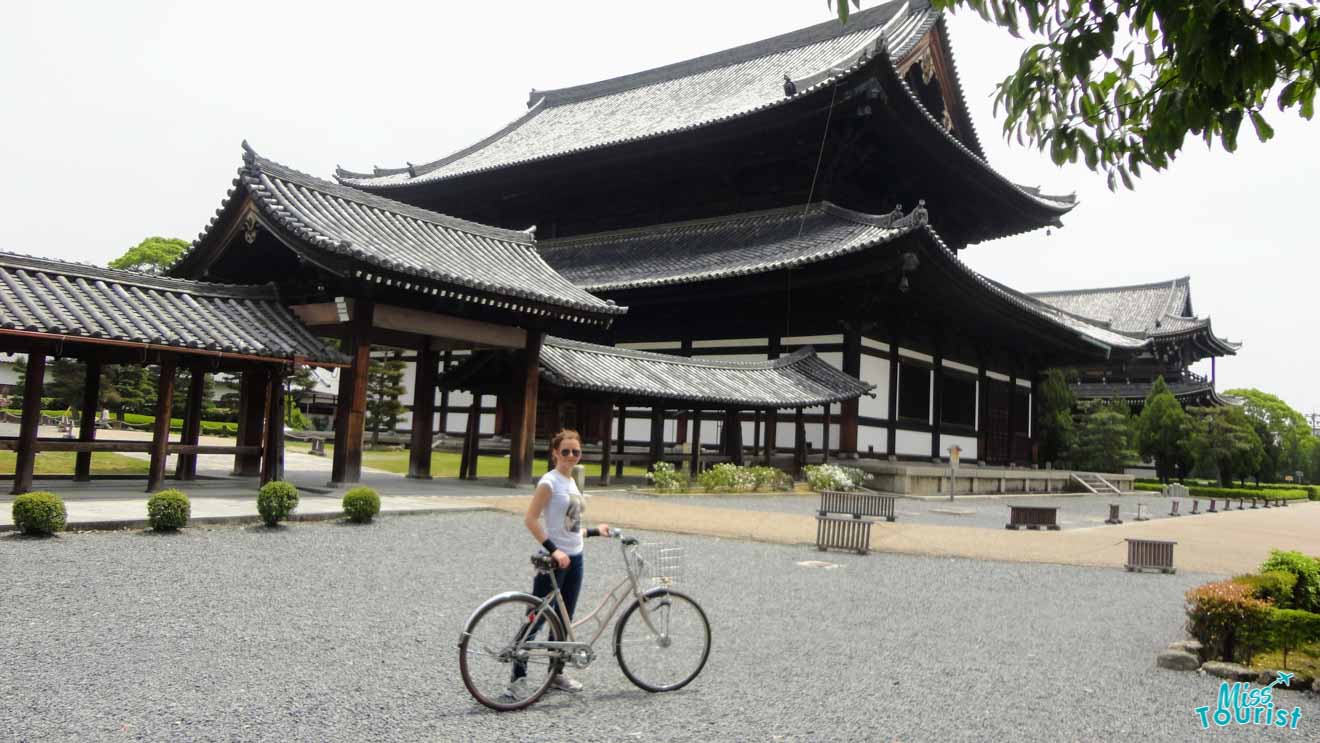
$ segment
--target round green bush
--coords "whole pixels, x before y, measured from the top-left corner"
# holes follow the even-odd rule
[[[297,507],[299,496],[296,487],[290,483],[282,481],[272,481],[260,488],[257,500],[258,511],[265,523],[269,526],[274,526],[286,518]]]
[[[26,535],[48,535],[63,530],[66,524],[67,512],[63,500],[53,493],[45,492],[30,492],[16,497],[12,505],[12,519],[16,528]]]
[[[147,503],[148,520],[151,528],[157,531],[172,531],[185,527],[190,516],[190,501],[186,494],[176,489],[166,489],[151,496]]]
[[[343,510],[350,520],[356,523],[366,523],[371,521],[374,516],[380,512],[380,497],[373,488],[363,486],[351,489],[343,495],[342,502]]]

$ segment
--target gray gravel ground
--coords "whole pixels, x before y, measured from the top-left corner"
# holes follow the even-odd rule
[[[1003,529],[1008,520],[1010,505],[1059,506],[1058,518],[1063,529],[1103,526],[1109,514],[1109,505],[1115,503],[1120,506],[1120,517],[1125,523],[1137,519],[1139,503],[1146,506],[1146,514],[1151,520],[1170,518],[1170,499],[1157,495],[1074,495],[1054,497],[1048,496],[959,498],[955,501],[898,498],[895,505],[896,515],[899,522],[951,526]],[[637,493],[611,492],[611,496],[641,499],[665,498],[669,502],[689,505],[788,513],[815,514],[820,496],[814,494],[778,495],[743,494],[657,496]],[[1189,514],[1193,503],[1185,498],[1179,508]],[[1201,499],[1200,508],[1204,511],[1208,506],[1207,501]],[[1245,510],[1251,510],[1249,500]],[[1232,508],[1237,512],[1237,501]]]
[[[534,548],[517,518],[495,512],[382,518],[372,525],[299,524],[273,531],[261,527],[197,529],[173,537],[131,532],[68,534],[53,540],[0,536],[4,583],[0,622],[0,729],[11,740],[439,741],[496,740],[939,740],[1193,740],[1209,735],[1314,741],[1320,733],[1320,702],[1282,691],[1279,697],[1304,709],[1299,731],[1243,729],[1201,732],[1191,709],[1214,701],[1218,684],[1207,677],[1155,669],[1154,654],[1182,634],[1181,593],[1209,575],[1132,575],[1121,571],[876,554],[866,557],[782,546],[692,537],[658,537],[688,546],[688,589],[702,601],[713,623],[714,647],[708,668],[690,687],[673,694],[650,695],[630,685],[607,652],[589,670],[576,672],[588,689],[577,695],[554,693],[525,713],[495,714],[471,701],[457,676],[455,642],[467,614],[493,592],[530,585],[526,557]],[[591,606],[620,570],[616,542],[590,541],[585,606]],[[795,564],[820,558],[840,566],[834,570]]]

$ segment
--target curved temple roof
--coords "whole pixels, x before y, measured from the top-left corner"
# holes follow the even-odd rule
[[[806,407],[854,399],[868,393],[874,387],[825,363],[808,347],[772,361],[740,361],[706,360],[612,347],[546,336],[539,361],[543,380],[562,388],[642,400],[663,400],[722,408],[755,409]],[[450,387],[464,387],[466,374],[480,375],[478,356],[449,373]],[[509,375],[499,374],[501,382]]]
[[[433,182],[705,127],[787,104],[854,76],[876,58],[883,57],[897,80],[893,62],[911,51],[932,28],[945,37],[940,13],[925,0],[893,0],[851,15],[847,25],[829,21],[772,38],[658,68],[590,84],[548,91],[532,91],[528,112],[485,139],[432,163],[361,173],[338,169],[335,176],[348,185],[383,189]],[[989,167],[969,127],[970,146],[949,135],[899,79],[899,83],[930,126],[969,158],[969,164],[987,171],[1023,198],[1059,216],[1074,206],[1071,197],[1050,197],[1012,183]],[[795,83],[795,95],[785,95],[785,74]]]
[[[339,365],[348,359],[311,334],[279,301],[274,286],[238,286],[197,282],[31,257],[0,253],[0,328],[63,337],[67,340],[164,346],[185,351],[231,354]]]
[[[530,234],[491,227],[425,210],[332,182],[321,180],[262,157],[244,142],[244,161],[235,184],[270,223],[279,226],[307,248],[345,256],[366,266],[444,284],[597,316],[615,316],[627,310],[593,296],[553,271],[541,257]],[[209,227],[170,272],[189,272],[189,262],[218,237],[220,219],[242,194],[233,190]]]
[[[1196,318],[1192,312],[1189,277],[1183,276],[1172,280],[1134,285],[1031,293],[1032,298],[1063,311],[1116,331],[1154,340],[1170,340],[1199,334],[1207,352],[1217,355],[1233,355],[1241,346],[1214,335],[1209,318]]]

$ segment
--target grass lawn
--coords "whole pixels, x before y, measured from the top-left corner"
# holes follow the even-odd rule
[[[1315,678],[1320,678],[1320,643],[1313,643],[1308,646],[1292,650],[1288,656],[1288,663],[1286,669],[1282,661],[1282,654],[1278,651],[1272,651],[1255,656],[1252,660],[1251,667],[1259,669],[1282,669],[1291,671],[1299,671]]]
[[[363,452],[363,466],[398,474],[408,474],[409,452],[405,450],[373,451],[368,450]],[[431,462],[433,477],[457,477],[461,455],[454,452],[433,451]],[[494,478],[507,477],[509,464],[507,457],[481,456],[478,461],[478,476],[483,478],[490,477]],[[310,449],[310,444],[302,442],[286,441],[286,450],[306,452]],[[634,466],[624,468],[624,475],[640,477],[646,474],[645,468]],[[589,475],[599,471],[599,465],[587,465]],[[327,443],[325,448],[328,457],[332,455],[334,445]]]
[[[92,455],[92,474],[147,474],[150,462],[137,459],[113,452],[99,452]],[[36,455],[34,469],[34,474],[51,475],[73,475],[77,453],[71,452],[43,452]],[[16,453],[12,451],[0,451],[0,473],[13,474],[16,463]]]

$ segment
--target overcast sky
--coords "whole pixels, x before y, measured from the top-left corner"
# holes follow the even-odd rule
[[[314,175],[329,177],[336,163],[355,170],[433,160],[483,137],[523,112],[528,91],[589,82],[673,62],[830,19],[822,0],[607,2],[398,3],[280,2],[171,3],[130,0],[114,3],[8,0],[0,35],[0,158],[6,218],[0,220],[0,250],[103,264],[150,234],[194,238],[218,206],[240,162],[240,141],[247,138],[262,154]],[[1040,152],[1005,143],[991,108],[993,85],[1013,68],[1022,43],[966,12],[950,19],[954,52],[972,115],[992,165],[1012,180],[1080,197],[1064,228],[975,245],[962,254],[976,270],[1024,291],[1140,283],[1191,275],[1194,311],[1213,318],[1216,334],[1246,343],[1238,357],[1219,360],[1219,389],[1248,385],[1276,393],[1302,412],[1320,411],[1320,392],[1312,382],[1320,354],[1313,342],[1316,188],[1320,181],[1319,125],[1275,113],[1276,139],[1260,146],[1248,126],[1234,155],[1192,144],[1167,173],[1147,175],[1133,192],[1109,193],[1102,178],[1080,166],[1057,168]]]

